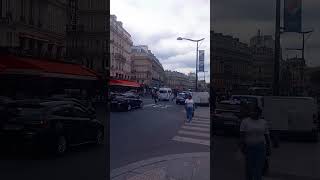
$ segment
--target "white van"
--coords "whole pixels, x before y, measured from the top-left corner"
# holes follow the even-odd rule
[[[159,100],[162,101],[160,100],[165,100],[169,101],[172,95],[172,89],[170,88],[160,88],[159,91]]]
[[[192,92],[192,97],[196,105],[200,105],[200,106],[202,105],[209,106],[210,102],[209,104],[209,100],[210,96],[208,92]]]
[[[264,96],[264,104],[263,115],[265,120],[270,123],[270,129],[284,135],[288,136],[305,137],[307,134],[307,137],[317,142],[318,138],[317,103],[313,98],[309,97],[299,97],[277,96]]]

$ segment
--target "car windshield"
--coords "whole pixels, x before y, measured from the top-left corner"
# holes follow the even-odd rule
[[[240,110],[240,105],[238,104],[224,103],[218,103],[217,105],[217,109],[224,110]]]
[[[163,93],[167,93],[167,91],[165,90],[161,90],[158,92]]]
[[[244,101],[253,103],[257,104],[257,98],[255,97],[241,96],[234,96],[233,95],[232,100],[240,101]]]
[[[182,93],[178,94],[178,98],[179,97],[185,98],[186,96],[186,94]]]

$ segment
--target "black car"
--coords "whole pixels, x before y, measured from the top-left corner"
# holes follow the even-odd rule
[[[133,93],[126,93],[122,94],[119,94],[111,98],[111,110],[129,111],[135,108],[142,108],[143,106],[143,102],[141,98],[137,95]]]
[[[179,93],[176,98],[176,104],[179,104],[184,105],[185,104],[185,100],[186,100],[188,95],[185,93]]]
[[[50,152],[54,152],[60,155],[66,152],[70,146],[74,146],[89,143],[103,144],[104,128],[102,123],[96,119],[95,115],[89,112],[78,104],[71,101],[60,101],[38,100],[23,100],[10,103],[6,108],[8,118],[3,124],[0,131],[1,142],[7,144],[22,145],[23,147],[49,150]]]

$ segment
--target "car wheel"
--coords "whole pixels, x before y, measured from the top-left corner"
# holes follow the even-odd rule
[[[67,150],[67,138],[63,135],[59,135],[57,139],[56,148],[56,153],[59,155],[63,155]]]
[[[103,130],[99,129],[97,132],[96,137],[96,144],[98,145],[102,145],[104,141],[104,137]]]
[[[127,111],[131,111],[132,107],[130,104],[128,104],[127,109]]]

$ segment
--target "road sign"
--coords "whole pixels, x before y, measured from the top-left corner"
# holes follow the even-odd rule
[[[204,72],[204,52],[206,51],[202,50],[199,50],[199,72]]]
[[[287,32],[301,32],[301,24],[302,19],[301,15],[302,11],[302,1],[300,0],[285,0],[284,3],[284,31]]]

